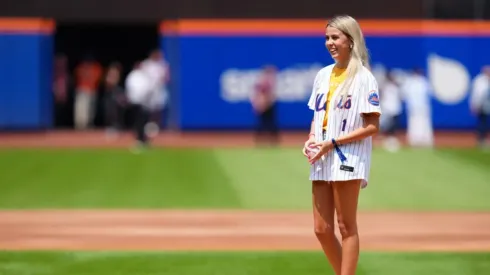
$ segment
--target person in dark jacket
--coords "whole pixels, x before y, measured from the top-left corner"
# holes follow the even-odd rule
[[[105,76],[104,83],[104,97],[105,119],[105,123],[107,127],[107,134],[110,136],[118,135],[122,129],[124,124],[124,112],[126,104],[126,100],[125,91],[122,87],[120,83],[122,70],[122,66],[118,63],[112,63],[108,68]]]

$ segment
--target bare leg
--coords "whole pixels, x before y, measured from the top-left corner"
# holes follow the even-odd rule
[[[335,235],[334,213],[335,211],[332,185],[324,181],[313,181],[312,189],[313,205],[314,229],[316,236],[320,243],[325,254],[333,269],[337,275],[341,275],[342,249],[338,240]]]
[[[360,180],[353,180],[351,181],[333,182],[333,193],[339,228],[342,238],[342,254],[341,275],[355,275],[359,257],[359,238],[357,224],[357,214],[358,200],[361,182]]]

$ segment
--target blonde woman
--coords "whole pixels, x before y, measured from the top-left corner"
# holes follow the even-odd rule
[[[359,190],[367,186],[371,163],[372,137],[378,132],[381,113],[377,83],[369,68],[367,50],[362,32],[356,20],[349,16],[336,16],[327,23],[326,32],[326,46],[335,63],[320,70],[315,78],[314,87],[308,105],[314,112],[309,137],[304,146],[303,153],[308,159],[311,165],[311,171],[314,226],[315,233],[336,275],[355,275],[359,254],[359,239],[357,225],[357,213]],[[334,233],[334,213],[336,213],[340,233],[342,246]]]

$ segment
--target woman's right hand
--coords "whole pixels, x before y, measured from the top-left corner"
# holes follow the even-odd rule
[[[304,156],[308,158],[311,157],[308,154],[308,148],[312,145],[316,143],[315,137],[312,135],[311,134],[309,138],[304,144],[304,146],[302,151]]]

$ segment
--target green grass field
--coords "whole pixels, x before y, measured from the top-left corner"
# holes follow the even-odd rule
[[[308,165],[298,150],[288,149],[267,150],[247,149],[220,150],[166,149],[152,150],[140,155],[134,155],[123,149],[21,150],[4,150],[0,151],[1,182],[0,209],[53,208],[170,208],[297,209],[310,210],[310,185],[308,179]],[[209,275],[213,274],[246,275],[332,274],[322,252],[111,252],[24,252],[2,251],[0,255],[0,275],[154,275],[161,274],[184,275]],[[362,191],[360,208],[364,210],[431,210],[490,211],[490,175],[490,154],[473,150],[448,149],[435,151],[406,149],[394,155],[380,150],[374,150],[370,187]],[[490,274],[490,253],[384,253],[362,252],[358,274],[396,275],[483,275]]]
[[[310,185],[308,179],[309,166],[298,150],[288,149],[267,150],[249,149],[218,150],[162,149],[147,152],[140,155],[134,155],[123,149],[91,150],[86,149],[72,150],[0,150],[0,158],[2,191],[0,195],[0,208],[223,208],[246,209],[310,209]],[[394,155],[378,149],[374,151],[370,186],[361,193],[360,208],[364,210],[490,210],[490,170],[487,165],[490,161],[490,154],[474,150],[464,150],[450,149],[433,151],[408,149]]]
[[[159,253],[95,252],[5,252],[0,254],[0,274],[5,275],[145,275],[216,275],[220,274],[235,275],[273,275],[277,274],[288,275],[333,275],[323,255],[319,252],[234,252]],[[406,253],[402,254],[384,253],[362,253],[357,274],[362,275],[414,275],[433,275],[437,274],[452,275],[472,274],[479,275],[487,274],[490,269],[490,255],[478,253],[467,254],[445,253]]]

